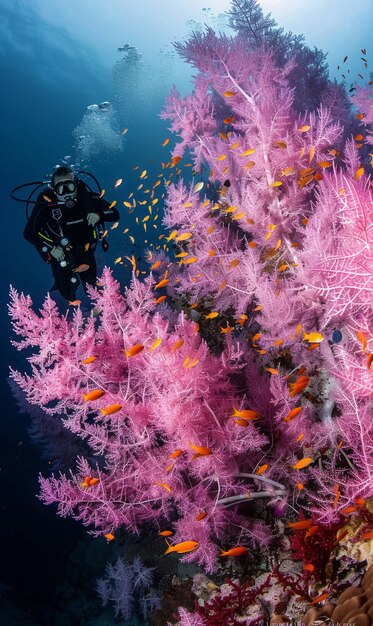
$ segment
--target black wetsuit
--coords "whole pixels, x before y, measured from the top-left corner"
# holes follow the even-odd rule
[[[96,286],[96,263],[94,253],[98,241],[97,226],[104,226],[104,222],[113,222],[119,220],[119,211],[115,208],[110,208],[108,202],[91,192],[81,180],[77,179],[77,195],[75,200],[66,203],[59,203],[57,197],[52,189],[48,188],[40,193],[24,231],[24,238],[35,246],[44,261],[51,264],[55,285],[65,299],[71,301],[75,300],[77,287],[80,279],[85,291],[87,285]],[[65,268],[49,253],[54,246],[62,246],[67,264]],[[87,223],[87,214],[96,212],[100,217],[100,221],[94,228]],[[73,272],[82,265],[89,265],[87,270],[79,272]]]

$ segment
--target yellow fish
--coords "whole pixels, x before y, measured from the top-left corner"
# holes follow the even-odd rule
[[[203,185],[204,187],[204,182],[201,181],[199,182],[195,185],[193,190],[195,194],[196,193],[200,191],[201,189],[202,191]]]
[[[314,460],[313,459],[309,457],[305,457],[296,463],[297,464],[290,465],[290,467],[296,470],[302,469],[306,467],[310,464],[314,462]]]
[[[162,342],[162,338],[160,337],[156,339],[152,345],[150,349],[152,351],[156,349],[161,343]]]
[[[306,341],[310,343],[320,343],[324,340],[324,336],[322,334],[315,332],[308,334],[305,332],[304,331],[303,337],[303,341]]]

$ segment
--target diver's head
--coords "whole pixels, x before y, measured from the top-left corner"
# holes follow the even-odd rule
[[[77,185],[73,170],[69,167],[63,166],[57,168],[52,175],[51,184],[52,187],[57,196],[58,200],[61,202],[66,202],[69,200],[74,200],[77,195]]]

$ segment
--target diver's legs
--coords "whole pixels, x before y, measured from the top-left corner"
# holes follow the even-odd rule
[[[66,300],[70,301],[74,301],[76,298],[76,292],[78,284],[78,280],[71,271],[70,266],[62,267],[57,261],[51,260],[51,266],[56,288]],[[76,278],[76,283],[72,282],[72,278]]]

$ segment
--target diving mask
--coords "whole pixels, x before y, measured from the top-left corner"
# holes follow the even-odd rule
[[[77,189],[77,185],[75,181],[73,180],[63,180],[65,181],[60,181],[55,184],[54,189],[57,195],[60,196],[69,196],[69,197],[75,193]]]

